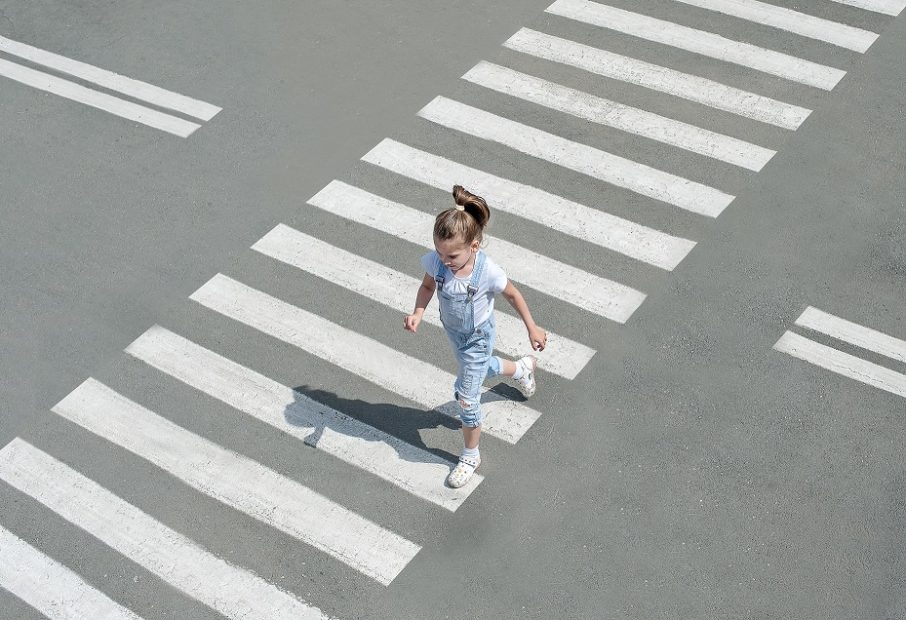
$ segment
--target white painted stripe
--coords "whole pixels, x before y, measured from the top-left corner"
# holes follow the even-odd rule
[[[173,110],[205,121],[209,120],[219,112],[221,108],[162,88],[44,50],[0,36],[0,52],[4,52],[96,84],[101,87],[127,95],[154,105]]]
[[[89,584],[78,575],[0,526],[0,587],[4,588],[51,620],[141,620],[140,616],[123,607]]]
[[[427,363],[399,352],[370,338],[363,336],[295,306],[291,305],[222,275],[218,274],[189,297],[195,301],[213,310],[299,348],[423,406],[453,417],[459,416],[459,404],[450,400],[455,376]],[[489,402],[485,398],[482,407],[484,432],[511,443],[516,443],[542,414],[518,402],[501,399]]]
[[[716,189],[609,153],[505,118],[465,104],[439,96],[421,110],[417,114],[440,125],[484,139],[500,143],[527,154],[638,193],[702,215],[717,217],[735,197]]]
[[[250,617],[289,620],[326,620],[327,616],[315,607],[308,605],[250,572],[232,565],[206,551],[196,543],[166,526],[64,464],[17,437],[0,451],[0,479],[46,506],[63,518],[92,535],[171,585],[229,618],[236,620],[246,620]]]
[[[683,3],[772,27],[855,51],[864,53],[875,41],[879,35],[869,31],[755,0],[676,0]]]
[[[906,362],[906,341],[902,340],[838,317],[810,306],[802,314],[795,322],[796,325],[820,332],[837,339],[902,362]]]
[[[831,91],[844,75],[844,71],[757,46],[731,40],[712,33],[679,25],[586,0],[557,0],[545,10],[550,13],[688,51],[727,62],[733,63],[804,84]]]
[[[421,279],[412,277],[331,245],[281,224],[276,227],[252,246],[254,250],[303,270],[332,283],[345,288],[404,313],[409,313],[413,309],[415,292],[421,284]],[[544,351],[536,353],[542,369],[573,380],[595,353],[594,349],[548,331],[548,343]],[[524,324],[516,317],[498,312],[496,316],[497,334],[496,349],[515,358],[523,356],[529,345]],[[441,327],[438,309],[436,304],[424,314],[424,321]],[[367,272],[368,278],[362,277]]]
[[[906,374],[902,374],[806,338],[788,330],[772,348],[836,373],[900,396],[906,397]]]
[[[620,323],[625,322],[645,299],[644,293],[567,265],[490,235],[484,235],[485,242],[496,258],[504,264],[509,276],[539,291]],[[433,250],[433,230],[434,218],[428,214],[388,200],[339,181],[333,181],[308,201],[311,205],[418,245]]]
[[[608,78],[630,83],[744,117],[791,130],[797,129],[808,116],[811,110],[779,101],[732,87],[707,79],[582,44],[562,38],[523,28],[503,44],[507,48],[537,57],[575,67]]]
[[[0,75],[41,90],[94,107],[109,113],[185,138],[192,134],[200,125],[103,93],[86,88],[76,83],[0,59]]]
[[[906,3],[902,0],[830,0],[838,3],[888,15],[897,16],[906,8]]]
[[[198,345],[159,326],[154,326],[125,349],[130,355],[212,397],[315,448],[371,473],[417,496],[454,512],[481,482],[482,476],[476,474],[467,485],[459,489],[448,488],[442,483],[454,464],[439,456],[414,446],[359,421]]]
[[[485,87],[596,123],[614,128],[758,172],[777,152],[772,150],[636,108],[624,105],[497,65],[482,61],[462,77],[467,80]]]
[[[671,270],[676,267],[695,245],[694,241],[670,235],[616,216],[579,204],[552,193],[524,184],[508,180],[408,146],[390,139],[385,139],[364,156],[362,160],[443,190],[449,190],[454,184],[460,184],[485,197],[494,208],[533,221],[558,231],[664,269]]]
[[[420,550],[420,546],[374,523],[287,477],[272,470],[253,460],[221,447],[176,425],[92,379],[88,379],[53,408],[55,413],[149,461],[202,493],[308,544],[385,585],[390,584]]]

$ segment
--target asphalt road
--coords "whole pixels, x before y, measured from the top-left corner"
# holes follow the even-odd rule
[[[20,436],[209,550],[339,618],[906,618],[903,573],[905,398],[813,366],[771,348],[809,305],[906,340],[906,102],[906,17],[890,18],[827,2],[777,3],[882,34],[864,55],[670,1],[610,3],[844,69],[847,74],[831,93],[542,13],[548,2],[334,2],[162,5],[134,2],[12,2],[0,9],[0,34],[218,105],[224,109],[186,140],[0,78],[0,447]],[[305,204],[334,178],[432,213],[448,204],[447,194],[358,160],[386,136],[698,243],[673,272],[660,269],[496,210],[493,233],[542,254],[645,291],[646,302],[622,325],[534,290],[524,292],[539,322],[598,351],[574,381],[541,372],[539,393],[529,404],[544,414],[516,445],[483,439],[484,481],[455,513],[429,509],[397,488],[320,454],[122,353],[153,324],[164,327],[415,445],[455,459],[460,440],[448,421],[356,375],[195,304],[187,298],[213,275],[221,272],[440,368],[451,364],[439,329],[414,337],[401,331],[399,313],[247,249],[279,222],[403,272],[415,270],[422,249]],[[423,546],[390,586],[381,585],[324,553],[220,504],[143,460],[51,413],[51,408],[90,376],[190,430],[267,466]],[[415,117],[438,94],[732,193],[736,200],[717,218],[703,217]],[[498,94],[458,79],[482,59],[777,150],[758,174]],[[801,128],[790,132],[499,47],[523,25],[813,109]],[[220,615],[1,481],[0,523],[144,618],[216,618]],[[815,340],[904,374],[904,364],[813,334]],[[1,587],[0,618],[43,617]]]

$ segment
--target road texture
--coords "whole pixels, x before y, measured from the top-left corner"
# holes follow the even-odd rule
[[[882,34],[864,55],[673,2],[610,3],[844,69],[847,75],[830,93],[612,32],[544,13],[547,2],[380,2],[153,5],[137,2],[66,4],[14,1],[0,12],[0,34],[216,104],[224,110],[184,140],[1,78],[0,86],[0,298],[0,446],[21,437],[212,552],[338,618],[904,618],[902,535],[906,473],[898,458],[906,438],[906,399],[817,367],[772,348],[809,305],[906,340],[906,103],[906,22],[827,2],[777,3]],[[543,415],[514,446],[488,436],[482,443],[484,481],[455,512],[430,509],[392,485],[319,453],[123,353],[148,328],[157,324],[414,445],[454,459],[460,442],[449,420],[317,356],[203,308],[187,297],[220,272],[437,367],[451,367],[439,328],[405,335],[399,313],[247,249],[280,222],[410,275],[423,249],[305,204],[334,178],[433,214],[450,203],[445,193],[358,160],[386,136],[690,240],[697,245],[672,272],[660,269],[497,210],[491,232],[541,254],[646,292],[645,303],[622,325],[529,288],[524,291],[539,323],[598,352],[573,381],[541,371],[539,393],[528,403]],[[248,457],[421,545],[421,551],[387,587],[260,521],[228,508],[144,460],[53,414],[51,408],[90,376],[187,429]],[[415,114],[438,94],[736,195],[717,219],[695,215],[497,144],[447,130]],[[757,174],[514,99],[458,79],[482,59],[771,148],[777,155]],[[4,482],[0,482],[0,524],[144,618],[218,618],[220,614]],[[797,131],[783,130],[499,47],[523,26],[705,77],[814,110]],[[811,333],[813,339],[903,374],[905,364]],[[44,617],[0,587],[0,618]]]

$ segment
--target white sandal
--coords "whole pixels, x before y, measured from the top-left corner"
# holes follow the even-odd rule
[[[472,458],[464,456],[460,456],[459,461],[447,478],[447,482],[450,487],[459,488],[463,486],[470,480],[476,469],[480,466],[481,462],[480,457]]]

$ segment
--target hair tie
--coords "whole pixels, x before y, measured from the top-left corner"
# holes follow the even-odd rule
[[[456,204],[454,208],[458,211],[465,211],[465,209],[464,205]]]

